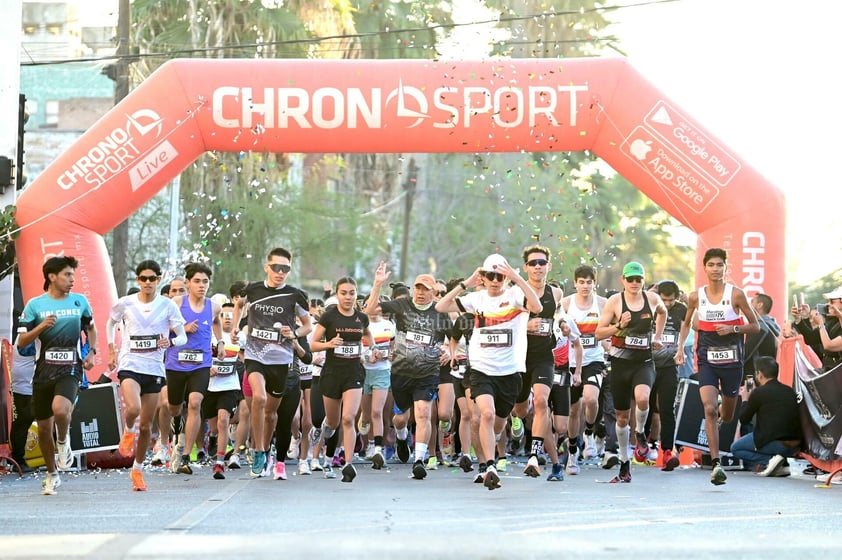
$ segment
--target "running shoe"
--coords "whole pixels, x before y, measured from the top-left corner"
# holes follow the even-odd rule
[[[567,464],[565,470],[568,475],[579,475],[580,469],[578,462],[578,458],[576,454],[571,453],[568,458]]]
[[[426,465],[426,469],[429,470],[437,470],[439,462],[436,456],[431,456],[428,460]]]
[[[54,495],[57,493],[57,489],[61,484],[61,479],[58,473],[48,473],[44,480],[42,482],[42,495]]]
[[[332,466],[330,464],[326,464],[323,468],[324,474],[324,478],[329,479],[334,479],[336,478],[336,474],[333,470]]]
[[[670,472],[679,466],[680,462],[678,458],[673,454],[671,450],[662,450],[663,458],[663,466],[661,470],[666,472]]]
[[[606,451],[603,457],[602,466],[603,469],[608,470],[612,469],[617,466],[620,462],[618,456],[614,453]]]
[[[341,481],[349,483],[353,481],[357,475],[355,467],[351,463],[347,463],[342,469],[341,474],[342,472],[342,477]]]
[[[225,479],[224,471],[225,469],[223,463],[218,462],[213,465],[213,478],[217,480],[221,480]]]
[[[396,439],[396,452],[399,459],[401,463],[407,463],[410,458],[410,451],[407,439]]]
[[[371,441],[370,443],[369,441],[365,454],[365,459],[370,461],[371,460],[372,460],[376,451],[376,448],[373,441]]]
[[[496,466],[496,471],[503,472],[507,472],[507,468],[508,464],[507,458],[503,457],[497,461]]]
[[[367,435],[371,427],[371,423],[363,421],[361,416],[358,425],[358,434],[363,436]]]
[[[185,457],[181,457],[181,460],[177,472],[179,474],[190,475],[194,474],[190,464],[189,459],[185,460]]]
[[[273,476],[274,480],[287,480],[287,476],[285,468],[285,463],[281,461],[276,461],[273,470]]]
[[[375,470],[381,470],[385,464],[385,458],[382,452],[379,448],[376,448],[371,459],[372,463],[372,468]]]
[[[178,445],[172,446],[170,458],[170,469],[172,473],[178,473],[181,465],[184,447]]]
[[[459,461],[459,466],[465,473],[473,471],[472,461],[469,455],[463,454]]]
[[[596,456],[601,457],[605,454],[605,438],[596,436],[595,440],[596,452],[597,452]]]
[[[322,432],[321,428],[312,427],[309,432],[310,444],[311,448],[315,448],[319,442],[321,438]]]
[[[254,451],[254,458],[250,474],[252,478],[257,478],[263,476],[267,461],[266,452],[264,451]]]
[[[518,440],[523,437],[524,433],[524,428],[522,420],[518,416],[513,416],[511,426],[513,440],[514,439]]]
[[[57,442],[57,467],[61,470],[66,470],[71,468],[73,463],[73,452],[70,445],[69,437],[63,442]]]
[[[286,456],[290,459],[294,459],[298,456],[299,452],[299,441],[296,437],[292,437],[287,452]]]
[[[598,454],[594,436],[585,434],[584,439],[584,444],[583,457],[586,459],[591,459],[596,458]]]
[[[500,478],[494,466],[487,467],[487,469],[483,478],[483,485],[489,490],[493,490],[501,487]]]
[[[309,463],[306,459],[301,459],[298,463],[298,475],[311,475],[312,473]]]
[[[132,484],[132,491],[146,491],[147,489],[143,476],[142,471],[139,469],[132,468],[130,472],[130,477]]]
[[[551,473],[547,476],[547,481],[564,481],[563,470],[562,465],[560,463],[552,465],[552,469]]]
[[[541,475],[541,470],[538,462],[538,458],[534,455],[531,455],[528,460],[526,466],[524,469],[524,474],[535,479]]]
[[[167,445],[162,443],[161,441],[157,441],[155,445],[153,451],[153,456],[151,460],[151,466],[161,466],[165,465],[168,459],[169,455]]]
[[[311,472],[322,472],[323,470],[322,466],[319,461],[318,458],[314,458],[310,460],[310,468]]]
[[[634,460],[641,463],[645,463],[647,459],[649,451],[648,441],[646,439],[645,435],[641,432],[635,432],[636,444],[633,455]]]
[[[240,457],[238,453],[233,453],[230,457],[228,461],[228,469],[241,469],[241,462]]]
[[[124,456],[129,457],[134,455],[136,435],[133,431],[125,430],[123,434],[120,441],[118,449],[119,453]]]
[[[266,462],[262,476],[267,477],[267,478],[273,476],[274,471],[274,467],[276,463],[276,459],[274,451],[272,452],[266,452]]]
[[[337,453],[332,460],[332,467],[338,468],[344,466],[345,461],[344,460],[344,451],[341,447]]]
[[[419,480],[423,479],[427,476],[427,472],[422,461],[419,460],[414,463],[412,470],[412,478]]]
[[[710,479],[711,483],[715,485],[721,485],[726,484],[727,476],[724,470],[720,464],[717,464],[713,467]]]
[[[481,472],[476,475],[473,482],[476,483],[482,484],[484,481],[484,477],[485,473]]]
[[[632,479],[630,472],[630,461],[625,461],[620,463],[620,470],[619,474],[612,479],[609,483],[630,483]]]
[[[647,456],[647,462],[652,463],[656,463],[658,459],[659,452],[658,451],[657,444],[653,443],[650,447]]]

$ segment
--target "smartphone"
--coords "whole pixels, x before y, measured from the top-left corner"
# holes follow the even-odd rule
[[[817,304],[816,307],[816,311],[820,314],[824,316],[828,315],[829,308],[828,310],[828,304],[821,303],[823,304]]]

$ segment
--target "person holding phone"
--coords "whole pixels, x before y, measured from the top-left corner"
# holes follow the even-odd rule
[[[842,317],[842,286],[822,295],[827,299],[827,303],[817,305],[815,311],[812,316],[816,323],[815,328],[810,322],[812,309],[802,300],[800,305],[791,307],[795,330],[804,337],[804,341],[818,354],[822,361],[823,368],[826,372],[842,362],[842,325],[840,321]]]

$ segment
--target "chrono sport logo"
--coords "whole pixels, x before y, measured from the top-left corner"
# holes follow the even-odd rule
[[[153,141],[161,135],[163,126],[163,119],[152,109],[140,109],[128,115],[125,126],[116,128],[101,139],[67,169],[58,176],[57,183],[64,190],[69,190],[81,181],[88,188],[97,187],[129,166],[135,161],[151,142],[147,140],[141,147],[136,144],[137,140],[154,134]]]

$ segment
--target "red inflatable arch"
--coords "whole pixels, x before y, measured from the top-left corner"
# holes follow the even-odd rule
[[[71,254],[80,260],[75,290],[90,297],[97,324],[103,325],[117,294],[102,236],[134,212],[206,150],[337,153],[358,152],[445,152],[594,151],[655,202],[698,234],[699,251],[715,245],[730,250],[731,280],[751,294],[762,291],[785,303],[784,195],[643,78],[625,59],[593,59],[437,62],[417,60],[175,60],[165,64],[92,127],[33,182],[18,200],[17,220],[23,229],[16,245],[25,299],[42,293],[41,263],[52,255]]]

